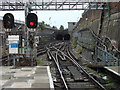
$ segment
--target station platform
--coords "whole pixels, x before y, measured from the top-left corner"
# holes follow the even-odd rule
[[[37,89],[42,90],[54,90],[54,87],[52,77],[51,75],[49,66],[43,66],[27,67],[19,67],[15,69],[10,66],[1,66],[0,69],[0,86],[1,86],[0,88],[3,90],[9,90],[9,89],[11,90],[11,88],[15,90],[16,88],[22,90],[35,90],[33,89],[37,90],[35,89],[39,90]]]
[[[110,66],[108,67],[104,67],[104,68],[113,73],[117,75],[118,76],[120,76],[120,66]]]

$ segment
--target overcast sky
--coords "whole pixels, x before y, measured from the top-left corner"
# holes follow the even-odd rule
[[[45,21],[45,23],[50,24],[52,26],[57,26],[57,28],[61,27],[59,26],[62,25],[66,28],[68,27],[68,22],[77,22],[80,18],[83,12],[82,10],[77,10],[75,11],[35,11],[32,13],[36,13],[38,17],[38,21],[41,22],[41,21]],[[12,13],[14,15],[15,19],[24,21],[25,20],[24,11],[0,11],[0,16],[2,16],[6,13]]]

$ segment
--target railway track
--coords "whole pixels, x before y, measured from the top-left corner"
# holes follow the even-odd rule
[[[7,65],[8,61],[8,56],[2,56],[4,57],[0,58],[0,65],[2,66],[3,65]]]
[[[58,76],[57,76],[58,78],[57,79],[58,82],[55,82],[55,86],[59,86],[59,87],[56,87],[56,89],[59,89],[60,88],[64,90],[69,90],[65,79],[59,63],[59,60],[58,60],[58,52],[56,52],[53,54],[53,52],[50,52],[50,49],[49,48],[47,48],[48,52],[47,53],[48,53],[48,58],[53,60],[57,69],[57,73],[59,73]],[[58,85],[58,82],[59,82],[59,85]],[[59,78],[60,77],[60,78]]]
[[[57,86],[59,86],[56,88],[61,88],[66,90],[77,89],[83,89],[87,88],[91,90],[106,90],[106,88],[97,81],[82,67],[76,60],[78,60],[77,57],[74,56],[71,52],[67,44],[68,43],[62,43],[65,45],[60,44],[62,45],[61,48],[53,46],[52,48],[56,49],[54,50],[56,51],[51,51],[48,47],[47,50],[48,54],[49,52],[48,57],[49,59],[53,60],[57,68],[57,71],[55,72],[59,72],[56,75],[57,80],[55,84],[55,85],[58,84]]]

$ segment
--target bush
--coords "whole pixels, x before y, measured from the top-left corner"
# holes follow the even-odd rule
[[[45,62],[42,60],[38,60],[37,62],[37,66],[41,66],[45,65]]]
[[[76,48],[77,42],[77,38],[73,37],[71,40],[71,42],[72,48]]]
[[[83,49],[81,45],[79,44],[78,43],[77,52],[75,53],[80,54],[81,54]]]

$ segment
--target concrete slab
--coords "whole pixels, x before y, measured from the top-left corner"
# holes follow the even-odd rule
[[[48,88],[49,90],[50,84],[48,83],[33,83],[31,87],[32,88],[38,88],[42,89],[43,88],[47,89]]]
[[[35,69],[32,67],[25,67],[20,69],[22,70],[20,71],[31,71]]]
[[[117,75],[120,76],[120,66],[111,66],[109,67],[103,67],[106,69],[110,71],[111,72],[112,72]]]
[[[9,88],[21,88],[26,90],[26,89],[30,90],[28,88],[35,90],[32,88],[37,88],[37,89],[41,88],[41,89],[43,88],[50,90],[50,87],[53,90],[54,90],[54,88],[53,81],[51,76],[50,69],[48,67],[50,66],[44,66],[28,67],[20,67],[16,69],[15,69],[10,66],[11,67],[7,66],[9,67],[6,66],[2,66],[4,67],[0,67],[0,68],[2,72],[1,71],[0,77],[4,76],[3,77],[3,78],[0,79],[0,82],[3,82],[1,83],[0,84],[3,88],[7,89],[7,88],[11,89]]]
[[[42,76],[38,77],[40,76],[35,76],[34,79],[37,80],[45,79],[49,79],[50,78],[46,75],[44,76]]]
[[[30,79],[26,78],[17,78],[12,81],[14,82],[26,82]]]
[[[42,79],[34,80],[33,83],[49,83],[49,79],[43,79],[45,78]]]
[[[45,69],[36,69],[36,70],[35,74],[40,73],[40,74],[47,73],[47,70]]]
[[[2,86],[9,80],[0,80],[0,86]]]
[[[35,80],[31,79],[26,82],[29,84],[33,84],[35,82],[33,81]]]
[[[3,88],[11,87],[12,83],[13,85],[13,80],[8,80],[5,84],[4,82]]]
[[[31,85],[26,82],[16,82],[12,84],[11,88],[31,88]]]
[[[30,71],[24,72],[21,71],[16,73],[15,72],[14,77],[18,77],[16,78],[21,77],[26,77],[31,76],[29,75],[34,73]]]
[[[6,75],[2,75],[2,80],[9,80],[14,76],[11,74],[4,74]]]
[[[44,76],[46,77],[49,76],[44,73],[35,73],[34,76]]]

